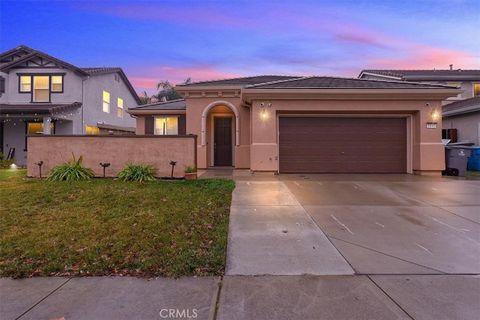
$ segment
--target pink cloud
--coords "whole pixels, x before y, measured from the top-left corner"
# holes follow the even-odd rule
[[[132,76],[129,78],[134,86],[134,87],[148,89],[156,89],[157,83],[162,80],[167,80],[174,84],[178,84],[184,82],[188,77],[195,81],[215,80],[220,79],[239,77],[243,74],[232,72],[223,71],[212,67],[207,66],[191,67],[182,67],[162,66],[160,67],[154,67],[147,69],[148,76]]]
[[[249,19],[243,18],[239,16],[228,15],[223,12],[209,8],[188,7],[188,9],[169,6],[159,2],[136,4],[107,4],[99,2],[78,3],[79,8],[86,11],[95,12],[120,17],[145,20],[144,19],[163,21],[174,23],[179,23],[189,25],[193,24],[212,25],[246,26]]]
[[[382,68],[415,69],[431,69],[435,68],[440,69],[442,68],[447,69],[450,64],[454,64],[455,67],[460,68],[475,68],[479,66],[477,59],[471,54],[462,51],[414,44],[413,44],[399,52],[400,54],[393,58],[374,58],[369,60],[368,63],[369,67]]]

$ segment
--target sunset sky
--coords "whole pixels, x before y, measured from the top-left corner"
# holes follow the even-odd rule
[[[442,0],[391,1],[387,0],[322,1],[98,1],[0,1],[0,50],[5,51],[22,43],[81,67],[100,66],[119,66],[123,68],[138,91],[152,91],[159,79],[178,83],[190,76],[195,81],[240,76],[264,74],[357,76],[360,70],[366,68],[405,68],[446,69],[451,62],[455,68],[480,68],[480,1]]]

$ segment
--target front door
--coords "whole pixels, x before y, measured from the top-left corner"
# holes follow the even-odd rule
[[[232,166],[232,117],[214,117],[214,166]]]

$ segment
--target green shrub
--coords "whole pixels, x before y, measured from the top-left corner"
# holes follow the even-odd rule
[[[138,181],[136,182],[155,181],[155,170],[152,166],[148,165],[137,165],[129,164],[118,174],[118,178],[123,181]]]
[[[5,169],[10,167],[14,162],[14,160],[6,160],[4,154],[0,152],[0,169]]]
[[[192,173],[197,172],[196,168],[193,164],[192,166],[186,166],[184,172],[187,173]]]
[[[82,164],[83,159],[81,155],[77,160],[72,153],[72,160],[66,163],[57,166],[52,169],[49,174],[47,178],[48,181],[79,181],[88,180],[94,177],[94,173],[92,169],[84,167]]]

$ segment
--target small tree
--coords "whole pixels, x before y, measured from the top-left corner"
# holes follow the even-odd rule
[[[161,80],[157,85],[157,90],[159,90],[158,94],[156,96],[157,100],[163,101],[161,100],[168,101],[179,99],[183,98],[182,97],[176,90],[175,92],[174,85],[173,86],[172,83],[167,80]],[[192,83],[191,78],[187,78],[182,84],[187,84]]]
[[[140,101],[141,101],[141,105],[147,104],[151,103],[151,97],[149,96],[148,95],[146,91],[143,91],[143,93],[139,95]]]

